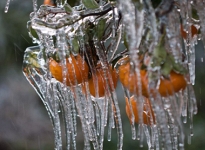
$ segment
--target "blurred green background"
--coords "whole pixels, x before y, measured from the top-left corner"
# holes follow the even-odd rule
[[[27,47],[34,45],[28,35],[26,24],[29,19],[29,15],[32,10],[32,0],[19,0],[11,1],[10,7],[8,13],[4,13],[4,8],[6,4],[6,0],[1,0],[0,3],[0,58],[1,56],[0,63],[0,150],[50,150],[54,149],[54,144],[52,127],[46,111],[39,98],[27,81],[23,75],[21,70],[24,51]],[[202,43],[200,41],[196,49],[196,83],[194,87],[198,104],[198,114],[194,118],[194,134],[191,145],[187,145],[187,138],[185,148],[187,150],[205,150],[205,137],[204,139],[205,131],[205,109],[202,108],[205,106],[205,61],[205,54]],[[119,102],[121,109],[123,123],[124,137],[124,143],[123,150],[138,149],[144,150],[148,148],[145,143],[143,148],[139,148],[139,142],[131,140],[131,134],[129,121],[125,115],[125,110],[124,108],[125,104],[122,93],[118,92]],[[111,142],[109,142],[105,139],[104,149],[115,150],[116,148],[116,138],[114,134]],[[83,145],[83,140],[80,132],[77,141],[79,149],[82,149]],[[185,133],[189,134],[188,126],[185,124]],[[42,4],[43,0],[38,0],[38,6]],[[121,91],[119,83],[118,85],[117,91]]]

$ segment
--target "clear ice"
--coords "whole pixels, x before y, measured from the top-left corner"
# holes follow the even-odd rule
[[[195,80],[195,45],[200,36],[205,44],[205,10],[205,0],[183,0],[179,1],[169,0],[170,1],[162,0],[158,6],[154,7],[151,0],[129,0],[107,1],[83,0],[79,6],[72,7],[65,1],[58,0],[56,7],[52,6],[42,5],[37,10],[37,0],[33,0],[33,11],[30,15],[30,21],[26,24],[31,38],[38,46],[28,47],[25,52],[23,66],[23,72],[29,82],[37,92],[46,108],[52,123],[55,137],[55,150],[70,149],[77,150],[76,138],[77,134],[77,120],[80,119],[81,126],[84,136],[84,149],[87,150],[93,149],[98,150],[103,150],[103,141],[106,133],[109,142],[112,138],[112,129],[116,127],[118,138],[117,150],[121,150],[123,145],[123,136],[122,123],[118,101],[113,81],[109,81],[112,75],[109,67],[109,63],[118,59],[118,56],[127,54],[130,58],[131,74],[136,74],[138,81],[134,87],[139,91],[132,94],[125,86],[123,91],[128,100],[128,104],[131,111],[131,117],[130,121],[133,140],[138,139],[142,148],[144,139],[146,139],[149,150],[157,150],[164,149],[168,150],[175,149],[183,150],[185,136],[183,130],[183,123],[187,123],[188,118],[190,125],[189,144],[193,135],[193,117],[197,112],[197,104],[194,93],[193,87]],[[173,57],[166,56],[172,63],[171,69],[175,69],[180,73],[185,71],[180,68],[184,68],[189,71],[186,76],[187,86],[185,89],[166,97],[161,96],[158,90],[160,84],[162,65],[165,61],[163,57],[159,63],[156,63],[156,54],[165,52]],[[93,77],[95,92],[95,97],[90,94],[88,81],[78,84],[75,77],[75,85],[67,86],[67,75],[69,71],[76,76],[74,65],[72,65],[72,70],[67,70],[67,57],[71,55],[80,55],[88,64],[90,69],[90,73]],[[151,105],[149,107],[145,105],[145,99],[142,92],[140,79],[142,79],[139,68],[141,64],[140,57],[140,53],[146,53],[151,59],[147,62],[148,82],[149,92],[153,91],[149,98]],[[62,69],[62,74],[63,80],[60,82],[54,78],[49,70],[49,57],[52,55],[59,59]],[[101,76],[105,79],[105,97],[99,97],[98,77],[95,75],[97,71],[96,66],[99,62],[103,69]],[[133,109],[130,98],[133,95],[137,104],[139,117],[138,126],[135,123],[135,118]],[[144,113],[151,114],[153,109],[154,117],[150,116],[150,124],[144,124],[143,117]],[[201,34],[192,36],[192,24],[201,30]],[[193,9],[197,11],[198,18],[194,18],[192,14]],[[125,49],[122,53],[117,50],[124,44]],[[8,11],[10,0],[8,0],[4,12]],[[65,138],[62,134],[62,127],[64,127],[66,133]],[[181,34],[182,28],[186,34],[185,39]],[[66,138],[66,145],[64,146],[61,139]],[[164,49],[157,51],[162,44]],[[105,134],[105,127],[109,129]]]

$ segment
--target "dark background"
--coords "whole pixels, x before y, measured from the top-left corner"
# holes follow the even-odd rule
[[[50,150],[54,149],[54,144],[52,127],[46,111],[41,101],[22,73],[22,63],[24,51],[27,47],[34,45],[28,35],[26,24],[29,19],[29,15],[32,10],[32,0],[18,0],[12,1],[8,13],[4,13],[4,7],[6,4],[6,0],[1,0],[0,3],[0,73],[0,150]],[[205,132],[205,109],[203,109],[205,105],[205,61],[205,55],[203,46],[200,42],[196,49],[196,83],[194,87],[198,104],[198,114],[194,118],[194,134],[191,145],[186,144],[185,146],[186,150],[201,150],[205,149],[205,142],[204,138]],[[124,143],[123,150],[134,149],[144,149],[139,147],[138,142],[131,140],[130,124],[125,114],[123,95],[118,92],[118,96],[122,115],[124,135]],[[110,143],[105,139],[104,149],[116,150],[116,138],[115,135]],[[83,139],[81,139],[79,134],[77,144],[83,146]],[[188,125],[185,125],[185,133],[189,133]],[[118,85],[117,91],[121,91],[119,83]],[[38,6],[44,1],[38,1]]]

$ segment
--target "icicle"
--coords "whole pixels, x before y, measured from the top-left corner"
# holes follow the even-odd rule
[[[108,108],[108,112],[109,112],[108,116],[109,120],[107,121],[109,121],[108,126],[108,131],[107,140],[110,141],[111,141],[111,135],[112,129],[112,125],[114,121],[113,118],[113,113],[112,108],[109,104]]]
[[[41,98],[47,110],[50,117],[51,121],[53,125],[55,138],[55,145],[56,149],[60,150],[62,147],[61,131],[60,126],[60,121],[58,112],[59,110],[59,100],[56,96],[55,84],[56,82],[52,80],[51,81],[49,80],[45,81],[43,77],[44,75],[46,78],[46,73],[45,62],[43,58],[38,58],[38,56],[43,56],[39,54],[42,53],[41,49],[37,48],[38,47],[34,47],[26,50],[25,56],[24,59],[24,73],[27,78],[33,87],[34,87]]]
[[[62,144],[61,129],[60,122],[59,111],[60,107],[59,109],[59,98],[58,100],[57,95],[54,87],[49,87],[50,86],[48,82],[48,87],[47,86],[48,90],[52,93],[48,93],[46,94],[53,95],[53,101],[54,105],[53,103],[54,115],[54,131],[55,139],[54,137],[55,141],[56,149],[58,150],[62,150]],[[51,91],[49,90],[52,89]]]
[[[144,15],[143,4],[140,3],[142,2],[136,2],[136,4],[133,4],[130,0],[124,1],[125,0],[120,0],[119,3],[119,8],[122,12],[123,17],[123,21],[125,29],[126,34],[128,39],[129,45],[129,50],[131,60],[134,64],[136,67],[135,69],[138,69],[139,64],[138,59],[138,55],[136,54],[140,51],[138,49],[141,41],[143,29],[144,21]],[[136,70],[136,73],[139,74],[138,71],[139,70]],[[133,7],[136,5],[138,8]]]
[[[143,147],[144,137],[144,126],[143,115],[144,111],[143,113],[144,109],[144,104],[143,99],[140,98],[142,97],[138,97],[137,102],[137,106],[136,106],[138,110],[138,114],[139,120],[138,124],[139,122],[138,128],[138,132],[137,139],[139,139],[140,143],[140,147]],[[150,141],[146,141],[149,143],[150,145]],[[148,139],[146,140],[151,140],[149,139]]]
[[[144,135],[143,124],[138,124],[138,129],[137,136],[137,140],[139,140],[140,144],[140,145],[138,146],[143,147],[144,137]]]
[[[60,29],[62,30],[57,31],[57,45],[58,51],[56,52],[59,52],[59,57],[62,69],[63,84],[66,86],[67,84],[67,79],[70,83],[73,81],[70,81],[69,75],[67,68],[66,52],[68,50],[66,42],[66,37],[64,36],[66,36],[64,32],[64,29]],[[71,72],[73,72],[73,74],[75,74],[74,71],[74,67]],[[67,77],[68,74],[68,79]]]
[[[10,2],[10,0],[7,0],[4,12],[7,13],[9,8]]]
[[[167,21],[166,34],[168,39],[169,45],[169,49],[170,47],[171,52],[174,57],[176,63],[180,63],[181,65],[182,61],[182,50],[180,34],[181,34],[180,29],[180,21],[179,17],[180,18],[179,14],[176,9],[173,9],[168,15]]]
[[[32,0],[33,2],[33,11],[35,16],[37,12],[37,6],[38,8],[37,4],[37,0]]]
[[[194,2],[193,0],[193,4],[196,11],[197,10],[198,15],[200,20],[200,25],[201,29],[200,27],[201,33],[201,35],[203,43],[205,43],[205,26],[204,21],[205,23],[205,17],[204,13],[205,9],[204,7],[205,1],[203,0],[195,0]]]
[[[171,143],[171,139],[168,127],[166,114],[163,108],[164,108],[162,101],[160,96],[157,96],[155,99],[151,98],[150,99],[151,103],[153,107],[152,107],[155,114],[156,119],[157,123],[157,124],[159,127],[161,134],[161,142],[163,148],[164,146],[164,148],[169,150],[172,149]]]
[[[177,125],[174,130],[175,132],[175,136],[174,138],[178,144],[180,148],[180,149],[184,149],[184,140],[185,138],[183,126],[180,116],[181,116],[181,108],[182,106],[177,102],[181,100],[178,100],[181,98],[182,91],[180,91],[179,94],[175,93],[175,95],[171,97],[171,99],[170,100],[173,107],[172,110],[172,112],[174,116],[173,116],[175,120],[175,125]],[[177,134],[179,135],[177,138]],[[178,97],[179,95],[180,97]]]
[[[101,125],[102,117],[101,119],[102,115],[101,117],[103,106],[104,105],[100,103],[104,103],[101,101],[104,101],[104,98],[97,98],[95,99],[97,102],[95,105],[94,103],[95,109],[96,123],[97,133],[99,136],[101,129]]]
[[[108,120],[104,118],[107,118],[107,113],[104,111],[108,111],[107,110],[108,105],[107,104],[108,100],[105,98],[101,98],[97,100],[98,107],[101,115],[100,116],[100,120],[98,120],[99,128],[100,129],[99,134],[99,140],[100,150],[103,150],[104,132],[105,122],[106,121]]]
[[[188,53],[188,63],[190,78],[190,82],[193,86],[195,83],[195,47],[194,40],[192,40],[190,44],[190,46],[188,50],[189,50]]]
[[[88,111],[88,122],[90,123],[94,123],[95,121],[95,115],[96,117],[96,123],[98,123],[98,120],[100,115],[97,113],[100,113],[98,109],[97,107],[96,109],[97,106],[95,102],[94,103],[92,99],[89,95],[89,97],[87,97],[87,105],[88,109],[87,107]],[[88,87],[87,88],[88,90]]]
[[[187,123],[187,111],[188,99],[188,95],[187,91],[188,93],[187,89],[188,91],[187,87],[184,91],[184,95],[182,101],[182,112],[183,122],[186,123]]]
[[[145,13],[144,22],[147,22],[143,24],[148,27],[149,27],[151,31],[150,32],[154,38],[152,42],[153,43],[148,44],[144,44],[148,47],[150,53],[151,52],[152,52],[157,44],[158,43],[159,35],[158,31],[157,30],[158,26],[157,23],[157,19],[155,14],[155,10],[152,5],[151,1],[147,0],[145,0],[145,11],[146,9]],[[145,42],[148,42],[145,40],[144,38]],[[146,29],[145,32],[146,33]],[[146,36],[146,34],[144,35]]]
[[[103,65],[104,77],[106,84],[106,88],[105,86],[106,92],[106,97],[107,95],[110,101],[111,113],[109,126],[108,128],[109,132],[108,136],[110,140],[111,136],[110,135],[111,131],[111,127],[114,128],[115,126],[116,125],[118,137],[118,143],[117,148],[120,150],[122,149],[122,145],[123,145],[122,141],[123,139],[122,124],[120,114],[120,110],[118,104],[116,93],[114,92],[111,93],[110,90],[111,92],[114,88],[114,84],[113,86],[112,80],[110,81],[109,79],[113,79],[111,78],[111,74],[108,68],[109,68],[108,64],[106,63],[108,62],[104,52],[100,50],[99,45],[101,44],[97,41],[99,40],[94,40],[95,46],[97,53],[98,56],[101,62],[104,66]],[[111,82],[111,86],[109,86],[109,82]]]
[[[81,97],[82,96],[78,95],[78,91],[75,87],[76,96],[76,100],[75,98],[76,102],[75,100],[77,111],[78,109],[78,114],[80,118],[82,127],[82,130],[84,134],[84,148],[85,150],[89,150],[91,149],[90,144],[90,135],[89,131],[88,127],[89,128],[87,123],[86,120],[85,113],[84,104],[82,102]]]
[[[151,139],[149,130],[147,126],[148,125],[143,125],[144,131],[147,141],[148,149],[150,150],[151,148]]]
[[[158,130],[156,125],[151,125],[151,146],[150,150],[154,150],[154,147],[156,147],[156,150],[159,150],[159,136],[158,138],[159,134],[158,136]]]
[[[133,124],[131,124],[132,139],[135,140],[137,138],[136,135],[136,130],[134,122]]]
[[[183,24],[185,24],[186,30],[188,32],[185,32],[185,37],[183,37],[183,33],[182,36],[184,39],[185,45],[185,52],[187,56],[186,57],[187,60],[190,77],[189,81],[193,86],[195,82],[195,45],[197,42],[197,35],[194,35],[196,31],[193,31],[192,26],[196,27],[195,26],[194,24],[193,26],[193,22],[198,24],[198,22],[196,21],[192,21],[196,19],[193,19],[192,16],[192,11],[193,7],[192,5],[193,1],[182,1],[181,0],[180,5],[182,11],[180,12],[182,19],[182,25],[181,30],[183,30]],[[198,30],[197,27],[196,30]]]
[[[104,111],[104,126],[107,126],[108,118],[108,114],[109,100],[107,99],[105,99],[105,105],[103,113]]]
[[[64,117],[65,122],[66,140],[66,146],[67,150],[69,150],[71,146],[73,150],[76,150],[76,138],[75,138],[77,133],[76,132],[76,125],[77,127],[76,120],[76,116],[75,107],[73,108],[72,104],[74,100],[74,99],[70,90],[68,88],[66,91],[62,89],[66,89],[65,88],[60,86],[60,84],[58,84],[58,96],[62,104],[63,109],[62,114],[63,119]]]
[[[189,116],[190,122],[189,120],[190,124],[190,132],[188,136],[188,143],[191,144],[191,138],[193,135],[193,115],[197,113],[197,107],[196,103],[195,94],[192,86],[190,84],[188,87],[188,96],[189,94],[188,103],[188,108]]]
[[[107,48],[108,54],[108,59],[109,63],[111,59],[112,60],[116,53],[118,49],[121,39],[122,30],[122,26],[120,24],[119,26],[120,19],[119,21],[119,16],[118,12],[116,8],[114,8],[113,11],[112,25],[110,30],[112,31],[111,34],[111,40],[108,50]],[[106,30],[108,30],[107,28]]]
[[[133,112],[133,108],[130,102],[130,98],[131,98],[129,91],[130,90],[128,90],[123,87],[122,87],[124,91],[125,95],[125,98],[128,102],[129,106],[126,107],[129,107],[131,115],[131,118],[129,118],[131,122],[130,125],[131,123],[131,127],[132,139],[135,140],[137,138],[135,124],[135,117]]]
[[[111,42],[112,44],[111,48],[112,46],[111,50],[112,48],[112,54],[109,60],[112,60],[113,59],[115,54],[116,54],[116,52],[118,49],[118,47],[120,43],[122,31],[121,26],[120,26],[117,32],[117,34],[116,41],[114,38]]]

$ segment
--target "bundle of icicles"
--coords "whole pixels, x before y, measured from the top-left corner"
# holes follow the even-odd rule
[[[82,0],[79,5],[72,7],[64,0],[59,0],[55,2],[45,0],[44,4],[37,8],[37,1],[33,0],[34,11],[30,14],[30,20],[27,25],[29,31],[29,35],[38,46],[30,47],[25,51],[23,70],[26,77],[41,98],[48,112],[53,126],[55,138],[55,149],[60,150],[64,148],[68,149],[76,150],[77,123],[80,122],[82,131],[84,136],[84,149],[87,150],[93,149],[98,150],[102,150],[106,130],[108,130],[108,140],[111,140],[111,135],[112,128],[116,128],[118,139],[117,150],[123,149],[123,131],[122,127],[124,120],[121,120],[121,113],[126,113],[130,122],[133,140],[138,139],[142,145],[145,135],[147,143],[149,149],[164,149],[168,150],[177,149],[184,150],[185,135],[183,131],[183,123],[189,122],[190,126],[190,134],[187,135],[190,143],[193,133],[193,115],[197,113],[197,104],[193,89],[195,78],[195,45],[200,37],[205,43],[205,10],[205,0],[179,0],[181,1],[169,0],[154,1],[148,0],[120,0],[116,1],[106,0]],[[122,85],[126,104],[125,109],[120,112],[116,90],[117,82]],[[62,127],[65,128],[66,137],[62,137]],[[66,139],[65,147],[62,142],[62,138]]]

